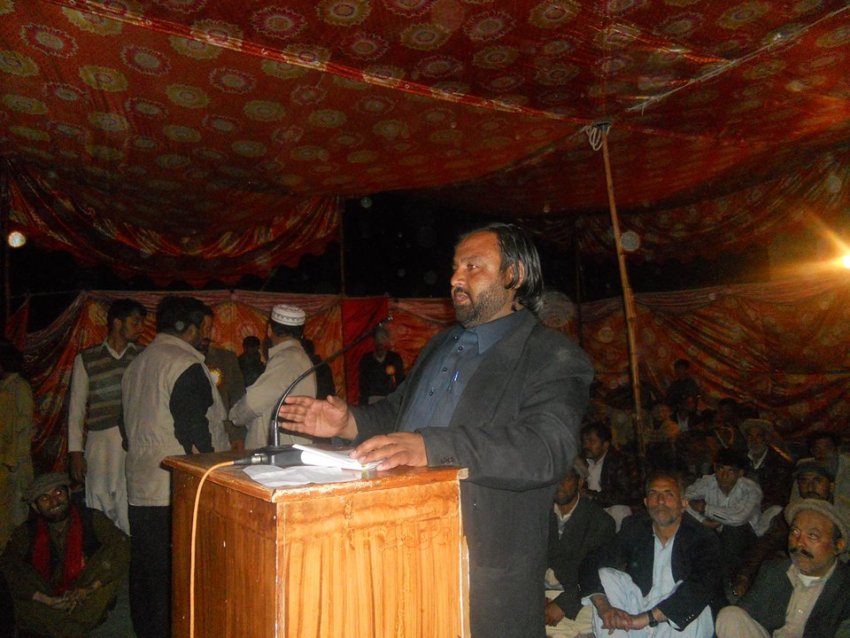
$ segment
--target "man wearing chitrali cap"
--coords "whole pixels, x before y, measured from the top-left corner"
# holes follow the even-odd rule
[[[248,428],[244,447],[249,450],[268,445],[269,424],[274,407],[284,391],[299,375],[311,367],[312,363],[302,344],[303,332],[306,316],[304,310],[296,306],[280,304],[273,307],[267,327],[267,335],[270,345],[266,367],[262,375],[246,389],[246,394],[231,408],[229,416],[234,425]],[[316,374],[310,374],[295,386],[292,395],[316,396]],[[283,433],[280,438],[282,443],[310,442],[307,438]]]
[[[71,504],[69,497],[69,477],[64,472],[40,475],[25,492],[25,499],[35,513],[28,521],[15,530],[0,560],[0,566],[14,601],[16,624],[20,631],[41,636],[73,637],[85,636],[105,618],[109,604],[115,599],[118,586],[127,575],[130,556],[130,539],[101,511]]]
[[[831,503],[818,499],[802,499],[786,507],[785,517],[791,527],[788,537],[789,559],[769,561],[763,565],[752,588],[736,606],[724,607],[718,616],[716,630],[718,638],[767,638],[771,637],[846,638],[850,635],[850,568],[837,559],[848,542],[848,528]]]

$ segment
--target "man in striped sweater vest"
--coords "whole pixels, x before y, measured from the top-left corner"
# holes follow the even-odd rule
[[[121,381],[126,368],[139,352],[135,343],[142,333],[146,310],[139,302],[129,299],[118,299],[111,304],[107,314],[108,335],[103,343],[80,352],[75,358],[71,381],[68,422],[68,445],[71,477],[78,482],[85,482],[87,507],[103,511],[124,533],[129,534],[125,469],[125,457],[118,422],[121,412]]]

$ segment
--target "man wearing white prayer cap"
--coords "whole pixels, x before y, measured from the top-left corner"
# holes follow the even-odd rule
[[[245,449],[250,450],[268,445],[269,424],[274,406],[286,388],[302,373],[313,365],[302,344],[303,330],[306,319],[304,310],[294,305],[280,304],[272,308],[267,329],[267,337],[270,345],[266,369],[256,381],[246,389],[246,394],[230,409],[230,419],[234,425],[246,427]],[[291,394],[316,397],[316,374],[311,374],[296,385]],[[281,433],[280,443],[310,442],[307,438],[286,433]]]

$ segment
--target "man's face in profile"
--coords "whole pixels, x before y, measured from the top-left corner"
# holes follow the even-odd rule
[[[515,294],[514,289],[505,287],[511,280],[512,272],[501,270],[502,257],[497,236],[494,232],[485,231],[472,234],[460,242],[456,247],[451,282],[451,294],[457,320],[466,328],[472,328],[505,316],[511,313]]]

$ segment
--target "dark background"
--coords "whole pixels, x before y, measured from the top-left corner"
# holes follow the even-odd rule
[[[432,202],[388,192],[362,200],[348,200],[344,216],[345,266],[345,294],[349,296],[448,297],[453,247],[458,235],[493,219],[442,209]],[[83,267],[65,253],[45,251],[29,243],[24,247],[10,252],[12,307],[17,309],[26,294],[32,294],[29,330],[37,330],[49,324],[70,304],[80,290],[162,290],[145,277],[121,279],[106,267]],[[763,280],[768,279],[768,251],[756,248],[746,253],[713,260],[683,258],[662,263],[629,261],[629,279],[635,292],[657,292]],[[614,246],[604,259],[582,258],[577,278],[577,260],[573,253],[537,240],[547,288],[563,291],[574,300],[588,301],[617,296],[621,291]],[[280,267],[267,279],[244,276],[234,288],[298,293],[339,294],[343,292],[340,247],[337,241],[331,242],[322,256],[305,255],[296,269]],[[163,289],[184,291],[192,289],[186,282],[176,281]],[[212,280],[204,289],[228,289],[221,281]]]

